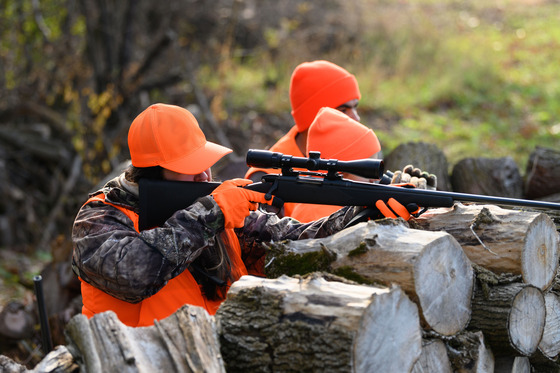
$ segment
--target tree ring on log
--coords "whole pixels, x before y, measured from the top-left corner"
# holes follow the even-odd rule
[[[537,350],[539,343],[543,336],[546,313],[545,300],[542,291],[536,287],[529,285],[525,287],[514,297],[510,314],[508,318],[508,333],[511,345],[522,354],[526,356],[531,356]]]
[[[524,281],[539,288],[544,291],[551,286],[556,273],[556,269],[559,260],[558,237],[554,223],[546,214],[540,214],[530,223],[523,243],[524,249],[521,254],[522,258],[521,262],[522,274]],[[531,278],[526,278],[529,273]]]
[[[546,313],[544,330],[543,335],[538,347],[544,356],[550,359],[556,359],[560,352],[560,335],[559,331],[560,327],[560,297],[554,293],[550,292],[545,295],[545,299]]]
[[[470,312],[457,312],[458,309],[470,310],[474,281],[474,273],[470,261],[456,240],[448,235],[436,240],[422,251],[414,266],[414,279],[416,291],[424,317],[433,330],[443,335],[449,336],[457,333],[465,328],[470,319]]]

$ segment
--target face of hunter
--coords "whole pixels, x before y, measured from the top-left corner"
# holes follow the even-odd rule
[[[179,173],[166,169],[163,170],[163,178],[166,180],[177,181],[181,181],[208,182],[212,179],[211,169],[209,168],[204,171],[200,173],[195,175],[183,174]]]

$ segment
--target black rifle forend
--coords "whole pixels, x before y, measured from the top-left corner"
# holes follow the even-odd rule
[[[258,153],[250,153],[260,159],[258,164],[271,169],[271,164],[280,165],[283,170],[283,174],[268,174],[262,177],[261,181],[247,185],[246,188],[264,193],[267,200],[285,202],[346,206],[362,206],[374,208],[376,200],[382,200],[386,202],[392,197],[405,206],[414,203],[423,208],[438,207],[452,207],[455,202],[470,202],[511,206],[520,206],[544,209],[560,210],[559,203],[450,192],[419,189],[355,181],[344,179],[339,175],[331,177],[341,169],[329,171],[331,176],[318,172],[288,170],[286,164],[288,158],[280,153],[258,151]],[[140,209],[139,224],[140,230],[160,226],[176,211],[190,206],[197,198],[210,194],[221,183],[167,181],[142,179],[139,184],[140,198]],[[301,160],[296,157],[291,157],[296,159],[296,165],[290,162],[290,166],[302,168]],[[325,166],[321,162],[320,171]],[[284,157],[284,161],[278,160]]]
[[[382,160],[378,159],[363,159],[351,161],[342,161],[335,159],[324,159],[320,158],[320,152],[311,151],[309,158],[282,154],[282,153],[250,149],[247,154],[246,158],[247,166],[261,168],[273,168],[282,169],[282,174],[287,175],[292,174],[294,168],[305,169],[311,171],[328,171],[327,178],[332,178],[336,176],[335,174],[345,172],[371,179],[380,179],[384,172],[384,164]]]

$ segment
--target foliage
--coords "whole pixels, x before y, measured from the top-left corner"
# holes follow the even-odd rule
[[[294,61],[290,46],[276,55],[276,65],[285,66],[284,79],[279,81],[283,92],[287,91],[291,71],[298,62],[313,58],[325,58],[338,62],[357,75],[363,96],[360,105],[362,121],[375,129],[387,152],[403,142],[420,139],[434,143],[443,149],[452,164],[465,157],[487,156],[492,157],[513,156],[522,170],[531,151],[538,145],[555,148],[560,145],[560,83],[557,77],[559,55],[560,31],[556,17],[560,4],[543,1],[527,6],[521,1],[473,1],[469,2],[447,1],[409,1],[391,2],[376,0],[362,0],[340,18],[347,17],[347,29],[351,32],[350,19],[360,16],[361,34],[352,34],[353,44],[340,44],[336,49],[320,55],[308,55],[305,51]],[[255,90],[256,79],[262,83],[261,74],[270,68],[266,62],[260,70],[256,63],[252,79],[248,78],[228,85],[232,97],[243,97],[249,92],[256,93],[251,100],[239,100],[252,105],[274,111],[271,101],[277,101],[278,111],[289,109],[286,101],[277,99],[277,91],[263,95]],[[237,102],[231,101],[230,105],[239,107]]]
[[[3,182],[0,186],[0,254],[7,245],[32,256],[58,236],[68,236],[74,215],[92,187],[129,157],[126,141],[128,127],[136,115],[152,102],[167,102],[191,108],[210,140],[228,139],[238,155],[250,148],[268,147],[292,126],[288,93],[291,71],[301,62],[319,59],[331,60],[355,74],[361,87],[360,120],[375,130],[387,154],[400,143],[417,140],[434,143],[444,151],[451,165],[466,157],[513,157],[522,170],[534,146],[560,148],[560,83],[557,66],[560,59],[560,2],[552,0],[360,0],[352,1],[330,0],[169,0],[161,3],[147,0],[0,0],[0,172]],[[20,284],[35,270],[19,272],[0,266],[0,285]],[[81,168],[79,177],[73,174],[75,164]]]
[[[431,142],[443,149],[451,165],[465,157],[485,156],[492,157],[513,156],[522,170],[535,145],[556,148],[560,145],[560,84],[556,68],[560,52],[560,28],[557,17],[560,4],[553,1],[533,1],[529,7],[521,0],[468,1],[446,0],[385,1],[381,0],[338,1],[233,1],[187,0],[170,0],[164,4],[142,1],[3,0],[0,16],[0,111],[3,125],[28,131],[39,122],[67,155],[41,169],[42,173],[69,177],[72,155],[80,158],[87,183],[75,185],[76,199],[67,202],[66,210],[75,211],[79,197],[127,158],[126,132],[132,119],[151,102],[168,102],[192,108],[211,141],[228,140],[238,155],[250,148],[266,148],[292,126],[288,93],[291,72],[299,62],[326,58],[345,67],[357,76],[363,96],[360,105],[361,121],[375,130],[387,154],[400,143],[415,140]],[[38,188],[42,192],[30,203],[42,206],[35,210],[45,215],[55,204],[62,186],[31,179],[37,172],[29,170],[25,180],[17,170],[10,177],[20,190]],[[18,162],[8,158],[7,169],[18,168]],[[13,141],[1,153],[10,155]]]

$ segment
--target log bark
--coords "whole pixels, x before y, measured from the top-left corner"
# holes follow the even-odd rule
[[[466,330],[451,337],[444,339],[445,344],[452,368],[453,372],[458,373],[490,373],[494,372],[495,362],[493,354],[486,342],[482,331],[466,331]]]
[[[544,297],[541,290],[533,286],[518,282],[513,282],[505,284],[498,284],[493,286],[483,285],[483,281],[478,281],[472,304],[472,317],[468,327],[469,330],[478,330],[482,331],[494,354],[498,356],[509,355],[515,355],[529,356],[535,353],[543,335],[546,312]]]
[[[137,328],[127,327],[119,321],[114,312],[110,311],[96,315],[89,320],[81,314],[74,317],[67,326],[68,347],[83,372],[108,372],[112,371],[125,372],[225,372],[219,346],[217,334],[212,317],[203,308],[186,305],[168,318],[154,322],[154,326]]]
[[[557,373],[560,372],[560,363],[556,360],[552,360],[547,357],[543,355],[541,351],[537,351],[536,353],[531,356],[527,358],[529,362],[533,372]]]
[[[0,372],[7,373],[24,373],[28,371],[26,367],[25,366],[18,363],[8,357],[4,355],[0,355]]]
[[[408,371],[420,354],[421,344],[421,333],[417,308],[397,286],[391,289],[345,283],[337,281],[328,281],[322,276],[314,274],[303,278],[292,278],[285,276],[274,279],[265,279],[246,275],[232,285],[227,298],[216,313],[222,351],[228,372],[289,372],[312,371],[347,372],[352,370],[352,356],[357,371],[361,372],[363,367],[383,367],[392,366],[408,368],[391,371]]]
[[[10,301],[0,312],[0,336],[14,340],[29,338],[33,333],[36,320],[33,312],[18,301]]]
[[[25,366],[18,363],[3,355],[0,355],[0,372],[5,373],[74,373],[79,372],[79,366],[66,346],[59,345],[45,356],[32,370],[28,370]]]
[[[428,327],[443,335],[452,335],[462,330],[466,325],[470,317],[470,306],[474,276],[470,262],[455,239],[445,232],[432,232],[410,229],[400,220],[387,219],[382,221],[361,223],[340,232],[332,236],[322,239],[291,241],[270,244],[269,277],[275,277],[283,273],[302,274],[312,271],[326,271],[364,283],[398,284],[419,307],[423,318]]]
[[[462,160],[455,164],[452,171],[451,180],[452,187],[455,192],[516,198],[523,198],[523,181],[517,165],[511,157],[505,157],[503,158],[467,158]]]
[[[560,151],[553,149],[537,147],[531,154],[527,163],[525,191],[526,198],[534,199],[543,197],[560,192]]]
[[[422,344],[422,351],[411,372],[414,373],[430,373],[434,372],[445,373],[451,373],[453,372],[444,342],[438,339],[423,339]]]
[[[70,352],[66,346],[59,345],[53,350],[46,355],[33,369],[30,373],[71,373],[79,371],[79,366]]]
[[[444,230],[453,236],[459,243],[471,261],[496,273],[506,273],[521,274],[524,282],[544,290],[549,288],[553,282],[558,264],[559,254],[558,233],[552,220],[546,214],[534,212],[504,209],[491,205],[470,205],[456,204],[453,209],[441,208],[431,209],[414,221],[413,227],[434,231]]]

